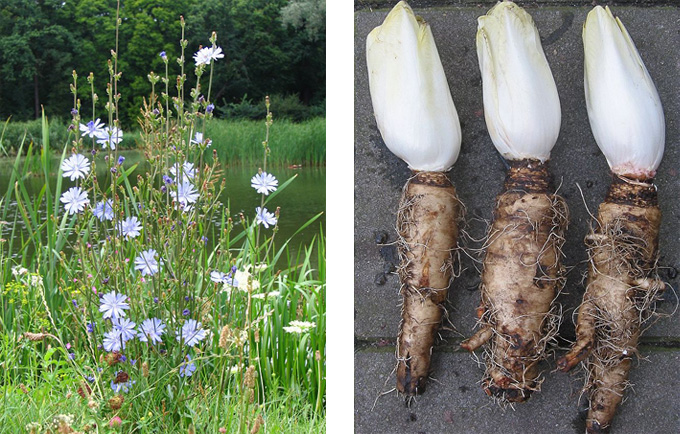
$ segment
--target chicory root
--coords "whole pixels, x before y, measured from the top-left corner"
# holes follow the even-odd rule
[[[523,402],[540,386],[538,362],[545,357],[548,345],[553,339],[560,321],[559,307],[553,303],[563,284],[563,268],[561,264],[561,251],[568,220],[567,205],[560,196],[550,193],[549,174],[546,165],[536,160],[512,161],[506,180],[503,193],[498,196],[494,219],[488,234],[481,283],[482,303],[478,310],[480,330],[460,346],[472,352],[488,341],[489,345],[486,355],[486,371],[483,385],[487,394],[509,402]]]
[[[530,15],[513,2],[499,2],[485,15],[478,19],[477,50],[482,75],[485,119],[493,144],[510,165],[503,192],[498,196],[493,220],[486,243],[481,282],[481,306],[477,309],[480,330],[460,346],[472,352],[485,344],[486,369],[482,385],[486,393],[504,402],[523,402],[541,384],[539,363],[546,355],[559,325],[561,316],[559,307],[554,301],[563,283],[561,259],[568,214],[566,202],[551,189],[547,162],[559,135],[561,112],[556,86],[542,48],[538,31]]]
[[[665,286],[657,277],[658,238],[661,215],[653,180],[664,153],[665,123],[660,98],[652,80],[630,36],[621,21],[613,15],[610,9],[597,6],[588,15],[583,30],[584,53],[584,86],[589,119],[594,138],[605,156],[613,174],[613,180],[605,200],[600,206],[591,232],[585,240],[589,256],[589,270],[586,290],[578,314],[575,343],[569,353],[558,361],[558,368],[567,371],[582,361],[587,373],[585,389],[591,402],[585,426],[589,433],[606,432],[610,427],[617,407],[621,402],[628,383],[628,377],[643,325],[652,315],[654,303]]]
[[[368,34],[366,48],[371,98],[377,125],[386,146],[397,156],[405,161],[414,174],[404,188],[397,218],[398,245],[401,262],[398,272],[401,284],[402,314],[396,351],[397,363],[397,390],[408,397],[423,392],[430,372],[430,362],[434,340],[444,313],[444,305],[452,278],[453,258],[457,243],[457,223],[461,215],[462,207],[456,195],[456,191],[445,173],[454,165],[460,151],[461,131],[457,114],[430,27],[422,18],[416,16],[406,2],[401,1],[390,12],[383,23]]]
[[[397,228],[399,235],[398,248],[401,262],[398,272],[401,284],[400,292],[403,298],[402,317],[397,346],[397,390],[407,395],[423,393],[430,368],[430,360],[435,337],[445,311],[444,303],[447,299],[447,292],[452,276],[454,254],[457,243],[458,231],[457,223],[461,215],[461,207],[454,187],[445,174],[438,172],[418,172],[409,180],[404,188],[397,220]]]
[[[558,361],[558,367],[565,372],[585,360],[588,374],[586,388],[591,403],[587,419],[587,432],[602,432],[609,426],[628,385],[628,376],[633,358],[637,353],[637,346],[642,324],[651,316],[651,307],[666,285],[657,277],[656,267],[658,252],[658,237],[661,214],[658,206],[656,189],[651,180],[637,181],[615,176],[606,199],[600,206],[594,228],[585,240],[589,256],[589,269],[586,292],[578,312],[577,340],[570,352]]]

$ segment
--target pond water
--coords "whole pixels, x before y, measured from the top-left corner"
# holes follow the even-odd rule
[[[301,226],[318,213],[325,211],[325,167],[306,167],[300,168],[272,167],[267,170],[277,177],[280,186],[296,174],[297,178],[267,204],[267,208],[273,212],[277,206],[282,208],[279,223],[279,231],[276,236],[278,247],[296,232]],[[260,206],[260,196],[250,185],[250,180],[257,171],[257,167],[247,167],[238,166],[224,168],[225,188],[220,199],[224,204],[230,203],[230,214],[237,222],[240,211],[250,219],[254,218],[256,206]],[[295,253],[300,245],[308,245],[322,226],[325,232],[325,212],[320,218],[294,237],[290,243],[291,251]],[[136,163],[140,164],[130,179],[136,179],[138,174],[143,175],[148,168],[142,153],[135,151],[124,151],[119,153],[126,158],[124,165],[128,167]],[[0,162],[0,196],[7,191],[14,159],[2,158]],[[30,195],[37,195],[43,186],[42,178],[38,176],[29,177],[24,181]],[[12,200],[8,205],[8,214],[5,219],[11,223],[17,211],[16,201]],[[11,235],[11,225],[3,225],[1,237],[6,238]],[[68,179],[63,179],[62,192],[74,184]],[[58,168],[59,158],[54,155],[52,163],[53,168]],[[97,161],[97,168],[106,168],[106,163]],[[56,182],[56,172],[53,177]]]

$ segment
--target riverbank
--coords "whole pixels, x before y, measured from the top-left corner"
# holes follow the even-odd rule
[[[270,131],[270,146],[272,151],[268,158],[270,164],[313,166],[326,165],[326,118],[315,118],[297,123],[283,119],[279,120],[275,118]],[[212,140],[212,147],[216,152],[221,161],[230,164],[250,164],[262,160],[262,148],[261,144],[265,137],[265,121],[212,119],[206,127],[206,136]],[[5,120],[0,127],[0,155],[14,156],[24,140],[25,146],[32,141],[34,145],[42,146],[43,141],[41,121],[15,122]],[[60,119],[50,119],[49,143],[52,149],[61,151],[68,138],[68,124]],[[125,132],[120,148],[125,149],[139,148],[140,136],[138,131]]]

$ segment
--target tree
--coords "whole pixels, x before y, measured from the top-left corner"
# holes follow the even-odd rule
[[[67,29],[65,25],[69,18],[61,1],[55,0],[0,0],[0,83],[2,107],[0,113],[4,117],[14,114],[27,118],[32,111],[36,118],[40,116],[42,105],[57,107],[66,107],[70,104],[60,96],[68,96],[67,80],[71,73],[69,66],[72,62],[75,43],[72,35]],[[57,86],[64,86],[65,93],[56,92]],[[11,109],[12,113],[4,112]]]
[[[281,9],[281,13],[282,23],[287,26],[289,25],[297,29],[304,29],[308,40],[312,42],[318,40],[325,32],[326,6],[325,0],[290,0],[288,4]]]

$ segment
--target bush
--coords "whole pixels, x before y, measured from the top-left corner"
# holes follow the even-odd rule
[[[0,142],[1,152],[8,154],[16,154],[23,141],[25,150],[32,141],[35,147],[43,147],[42,128],[41,120],[36,120],[24,122],[12,122],[10,119],[0,126]],[[68,126],[63,119],[56,118],[50,120],[49,141],[52,147],[56,149],[61,148],[66,141],[68,136]]]
[[[296,95],[286,95],[274,94],[270,96],[271,105],[275,110],[275,115],[276,119],[285,119],[294,122],[299,122],[316,117],[325,117],[325,101],[320,105],[315,105],[309,106],[302,103]],[[231,120],[239,120],[243,119],[254,120],[261,120],[265,118],[266,109],[264,100],[258,102],[254,102],[245,95],[239,103],[226,103],[223,99],[223,106],[216,108],[221,117]]]
[[[0,151],[8,155],[15,155],[23,143],[25,152],[31,142],[35,150],[43,147],[43,141],[42,120],[37,120],[18,122],[12,122],[11,119],[0,126]],[[68,123],[63,119],[59,118],[49,118],[49,145],[51,149],[61,152],[64,145],[69,139]],[[139,133],[133,131],[129,133],[124,131],[125,136],[119,146],[122,149],[127,149],[134,148],[139,138]]]

